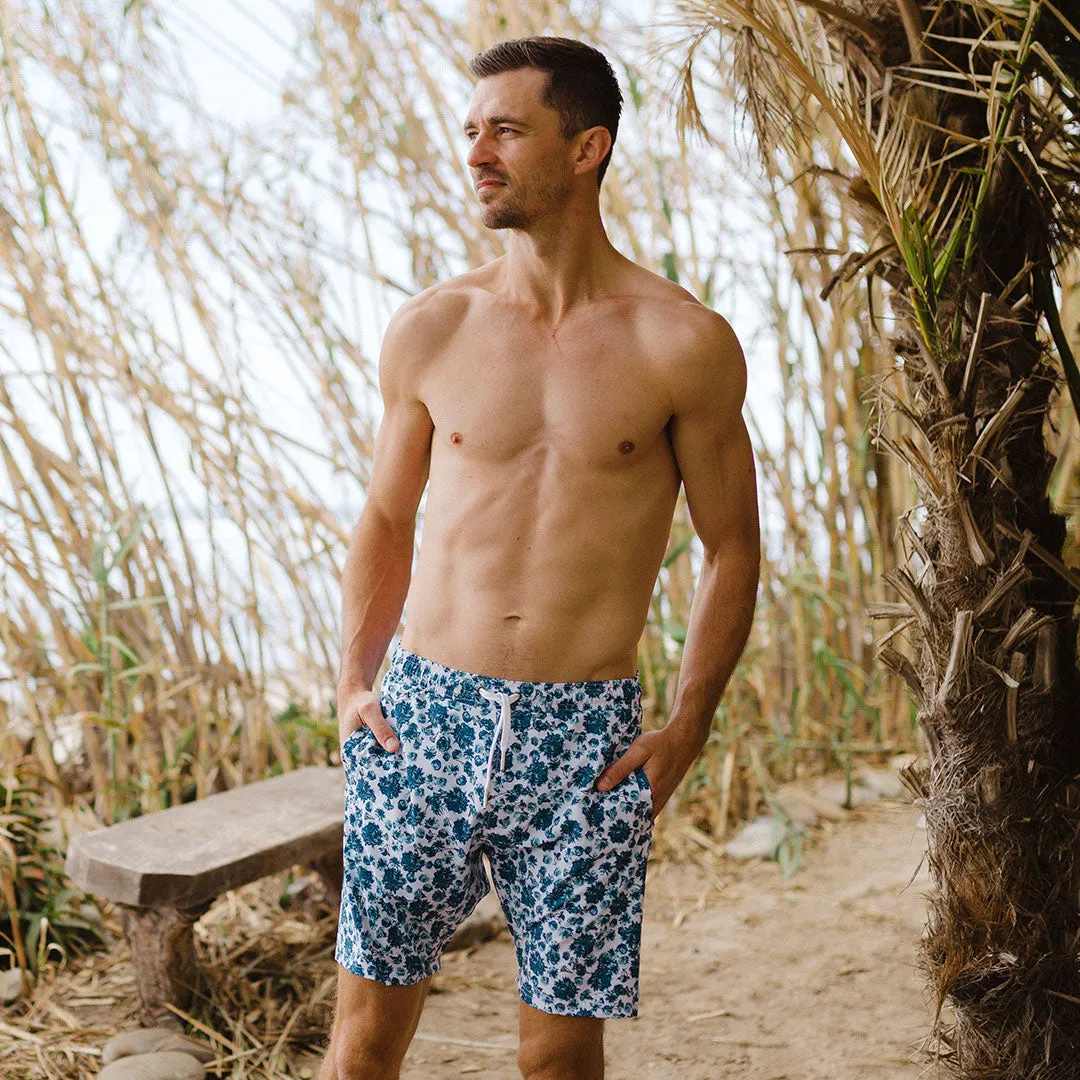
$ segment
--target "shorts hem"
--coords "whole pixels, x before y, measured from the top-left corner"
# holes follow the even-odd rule
[[[638,1009],[636,1005],[628,1009],[624,1008],[599,1006],[595,1007],[554,1004],[542,999],[526,987],[519,986],[518,990],[521,1000],[529,1006],[552,1015],[604,1019],[629,1019],[638,1017]]]
[[[345,962],[335,956],[336,963],[352,974],[386,985],[402,986],[407,985],[413,985],[435,974],[441,968],[441,962],[425,965],[425,969],[420,973],[414,976],[399,978],[395,977],[385,978],[379,978],[372,970],[371,966],[358,961]]]

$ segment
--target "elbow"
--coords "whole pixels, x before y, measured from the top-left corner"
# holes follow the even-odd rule
[[[704,545],[703,573],[722,572],[724,577],[730,580],[736,577],[746,580],[748,587],[752,586],[755,592],[760,579],[761,566],[760,538],[756,535],[740,540],[728,539],[721,543]]]
[[[354,531],[354,535],[367,537],[385,545],[407,545],[411,551],[414,542],[416,522],[415,515],[392,514],[376,503],[369,501],[364,507]]]

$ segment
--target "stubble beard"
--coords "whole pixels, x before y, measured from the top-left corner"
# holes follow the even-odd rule
[[[534,197],[528,200],[535,209],[530,214],[523,205],[524,200],[506,188],[496,204],[481,205],[481,220],[484,226],[492,230],[509,229],[525,229],[538,218],[557,210],[567,202],[571,185],[560,178],[559,180],[546,180],[536,185]]]
[[[487,205],[481,206],[481,219],[484,226],[492,230],[511,229],[522,229],[528,224],[529,218],[519,206],[504,198],[498,206]]]

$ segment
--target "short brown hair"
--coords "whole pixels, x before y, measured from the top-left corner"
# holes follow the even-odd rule
[[[508,71],[531,67],[548,73],[548,81],[542,103],[557,112],[560,118],[560,133],[565,140],[590,127],[603,126],[609,131],[613,149],[617,133],[623,98],[611,65],[601,51],[574,39],[544,35],[504,41],[475,56],[468,64],[469,71],[477,78],[489,77]],[[606,171],[611,154],[611,149],[598,167],[598,187]]]

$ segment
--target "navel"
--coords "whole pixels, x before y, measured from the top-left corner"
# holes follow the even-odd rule
[[[619,445],[618,450],[623,454],[630,454],[635,448],[635,443],[629,440],[624,440]]]
[[[456,444],[454,445],[460,444],[463,440],[463,435],[459,432],[455,431],[451,433],[450,438],[451,443]]]

